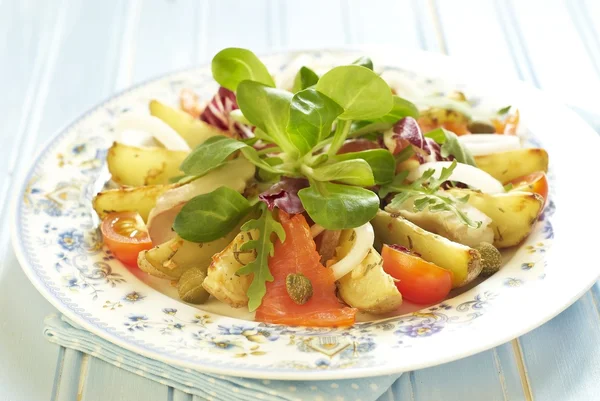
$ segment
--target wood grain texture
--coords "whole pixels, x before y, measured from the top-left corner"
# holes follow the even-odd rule
[[[361,0],[245,1],[140,0],[113,2],[87,2],[83,0],[60,3],[8,0],[0,0],[0,37],[8,39],[0,43],[0,61],[0,111],[0,156],[0,194],[5,194],[29,164],[35,149],[57,129],[114,91],[157,74],[209,61],[215,51],[227,46],[246,46],[259,53],[278,48],[316,47],[376,43],[446,52],[453,56],[484,61],[493,73],[516,77],[570,99],[585,99],[599,91],[600,3],[594,0],[563,1],[443,0]],[[84,400],[204,401],[87,356],[46,343],[41,334],[42,319],[52,308],[29,284],[9,247],[6,198],[0,198],[0,253],[0,306],[7,311],[0,322],[0,400],[75,400],[78,395]],[[533,400],[588,401],[596,398],[600,373],[599,324],[600,284],[596,284],[591,292],[558,317],[518,341]],[[403,375],[379,401],[490,400],[520,401],[527,399],[521,380],[518,356],[510,343],[463,360]],[[555,58],[569,59],[569,81]]]

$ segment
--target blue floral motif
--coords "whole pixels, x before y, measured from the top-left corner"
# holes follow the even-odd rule
[[[395,334],[406,335],[414,338],[419,337],[427,337],[439,332],[443,329],[443,326],[432,322],[424,322],[416,324],[404,326],[399,328],[399,330],[395,332]]]
[[[532,262],[529,262],[521,264],[521,269],[524,270],[531,270],[535,265],[536,264]]]
[[[84,143],[80,143],[82,144],[75,145],[72,149],[72,153],[76,155],[83,153],[86,149],[86,144]]]
[[[545,239],[550,239],[554,238],[554,233],[552,224],[548,221],[544,226],[542,230],[542,232],[544,236]]]
[[[56,202],[49,199],[40,199],[37,203],[37,207],[42,211],[46,213],[48,216],[53,217],[58,217],[62,215],[63,213],[61,209],[57,203]]]
[[[142,331],[151,326],[147,323],[148,319],[147,315],[139,314],[129,314],[127,317],[129,321],[124,323],[128,330],[133,332],[137,330]]]
[[[177,309],[173,308],[166,308],[162,309],[162,312],[168,315],[175,315],[177,313]]]
[[[82,245],[84,240],[83,239],[83,234],[75,229],[69,229],[59,234],[58,239],[58,243],[64,250],[68,251],[72,251],[76,249]]]

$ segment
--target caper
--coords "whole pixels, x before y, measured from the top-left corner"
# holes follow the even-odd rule
[[[305,304],[312,297],[313,293],[312,283],[307,277],[302,274],[289,274],[286,278],[286,288],[289,296],[296,304],[301,305]]]
[[[197,267],[192,267],[184,272],[181,276],[178,283],[178,292],[179,296],[183,301],[194,304],[202,304],[208,299],[210,294],[203,288],[202,284],[206,276],[206,272],[204,269]]]
[[[474,134],[488,134],[495,133],[495,127],[491,124],[487,122],[481,121],[473,121],[469,123],[467,127],[469,131],[470,132]]]
[[[498,249],[491,244],[486,242],[482,242],[474,249],[478,250],[481,255],[483,268],[480,275],[486,276],[490,276],[495,273],[500,269],[501,265],[501,254]]]

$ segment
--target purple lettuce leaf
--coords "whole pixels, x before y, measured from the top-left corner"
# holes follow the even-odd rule
[[[259,199],[267,204],[268,208],[272,210],[276,207],[284,211],[289,214],[299,214],[304,212],[305,210],[298,195],[298,191],[309,186],[308,180],[301,178],[282,177],[280,181],[264,192],[259,195]]]

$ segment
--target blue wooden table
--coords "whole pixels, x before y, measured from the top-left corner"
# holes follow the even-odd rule
[[[90,107],[120,89],[163,72],[207,62],[218,49],[232,45],[250,48],[259,54],[285,48],[303,48],[373,43],[441,52],[478,63],[495,74],[520,79],[547,91],[575,108],[600,130],[600,0],[438,0],[303,0],[299,1],[245,0],[194,1],[190,0],[70,1],[0,0],[0,211],[2,215],[0,237],[0,400],[142,400],[146,401],[191,400],[191,396],[111,366],[95,358],[49,344],[42,337],[42,319],[54,310],[36,291],[19,268],[10,244],[8,212],[12,189],[29,166],[36,150],[58,129]],[[600,399],[600,288],[598,284],[579,301],[547,324],[514,341],[463,360],[403,375],[381,400],[486,400],[537,400],[586,401]]]

